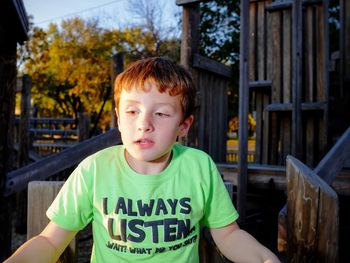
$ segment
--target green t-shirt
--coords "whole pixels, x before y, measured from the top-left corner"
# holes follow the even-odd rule
[[[156,175],[146,175],[138,174],[130,168],[125,159],[123,146],[114,146],[98,152],[82,161],[69,178],[48,210],[47,215],[51,220],[63,228],[69,230],[81,230],[92,220],[94,244],[91,257],[91,262],[199,262],[198,245],[201,224],[211,228],[223,227],[233,222],[239,217],[233,206],[227,191],[212,159],[205,152],[175,144],[173,149],[171,162],[164,171]]]

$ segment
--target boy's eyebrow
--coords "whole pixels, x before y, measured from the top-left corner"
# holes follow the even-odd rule
[[[174,103],[164,102],[157,102],[159,103],[154,103],[158,106],[169,106],[174,107],[176,106],[172,104]],[[124,101],[125,103],[130,104],[140,104],[141,102],[137,100],[129,99],[128,99]]]

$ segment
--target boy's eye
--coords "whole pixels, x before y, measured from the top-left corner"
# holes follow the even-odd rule
[[[170,115],[169,114],[160,112],[156,112],[155,114],[160,117],[169,117]]]
[[[135,115],[137,112],[134,110],[128,110],[127,109],[126,114],[131,115]]]

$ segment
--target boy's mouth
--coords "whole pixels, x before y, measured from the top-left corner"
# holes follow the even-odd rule
[[[155,143],[152,141],[152,140],[144,138],[140,139],[139,139],[134,142],[141,145],[147,145]]]

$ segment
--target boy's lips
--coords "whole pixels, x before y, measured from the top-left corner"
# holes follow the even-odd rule
[[[150,139],[146,138],[139,138],[141,139],[136,139],[138,140],[134,141],[134,143],[143,147],[149,147],[153,145],[154,143],[154,141]]]

